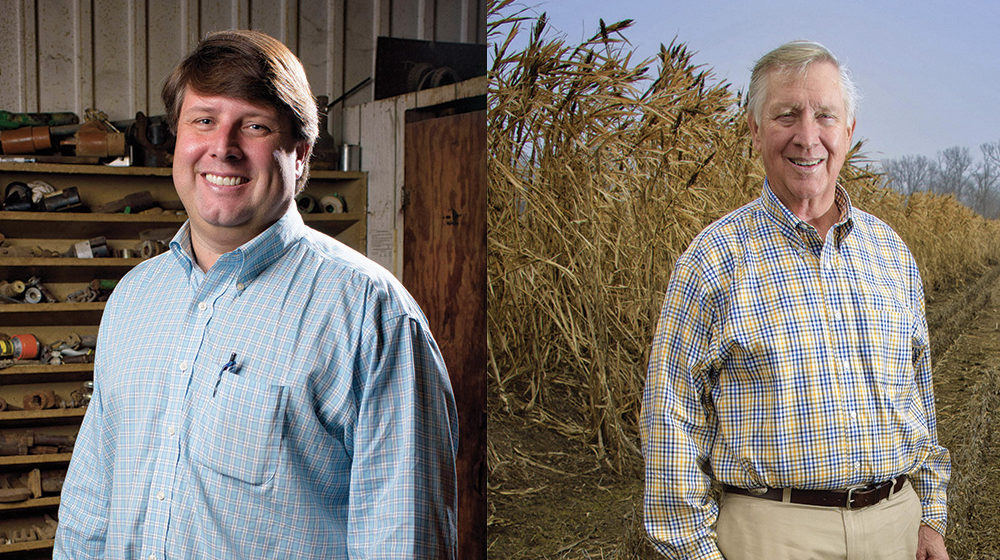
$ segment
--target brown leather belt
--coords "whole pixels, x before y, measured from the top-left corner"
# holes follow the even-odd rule
[[[789,502],[798,504],[833,507],[840,507],[852,510],[860,509],[876,504],[902,489],[907,479],[905,474],[892,479],[862,487],[843,490],[817,490],[789,489]],[[723,488],[724,492],[779,501],[784,501],[785,488],[764,488],[749,490],[725,484]]]

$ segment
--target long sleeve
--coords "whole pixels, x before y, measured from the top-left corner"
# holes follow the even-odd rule
[[[643,401],[641,425],[646,463],[645,498],[645,525],[656,548],[668,557],[691,559],[721,559],[712,527],[718,514],[718,505],[709,498],[710,478],[704,471],[715,432],[709,408],[703,404],[707,399],[712,315],[704,298],[695,265],[682,257],[670,281],[653,343]]]
[[[918,318],[918,339],[927,342],[918,346],[914,353],[914,368],[916,385],[923,408],[924,417],[929,435],[929,440],[926,458],[918,470],[911,475],[911,480],[921,500],[922,512],[922,523],[931,527],[943,535],[947,525],[947,500],[946,491],[950,476],[950,453],[938,442],[935,401],[933,392],[931,360],[928,329],[925,316],[924,292],[915,263],[912,268],[911,289],[914,294],[913,302]]]
[[[456,477],[454,464],[458,438],[457,412],[445,365],[436,344],[423,323],[410,316],[387,319],[376,331],[364,334],[361,364],[367,378],[358,407],[358,419],[353,435],[353,460],[351,470],[348,528],[348,550],[351,558],[385,558],[454,559],[456,542]]]
[[[83,421],[75,446],[66,481],[62,489],[58,528],[56,533],[53,559],[57,560],[68,559],[79,560],[104,558],[109,515],[110,488],[101,440],[104,423],[100,386],[97,385]]]

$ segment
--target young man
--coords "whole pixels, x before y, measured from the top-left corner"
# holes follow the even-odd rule
[[[919,272],[906,246],[887,224],[853,206],[837,179],[851,145],[856,103],[852,81],[828,49],[811,42],[793,42],[769,52],[755,65],[748,94],[748,117],[754,148],[762,155],[766,176],[762,197],[706,228],[678,261],[668,287],[651,354],[641,422],[646,463],[645,524],[657,549],[671,557],[688,559],[767,560],[870,558],[909,560],[943,560],[949,454],[937,441],[924,297]],[[710,498],[712,478],[724,486],[721,505]]]
[[[420,308],[390,274],[340,243],[305,226],[292,201],[308,177],[308,161],[317,132],[317,108],[300,62],[282,43],[258,32],[234,31],[211,34],[172,72],[162,95],[176,139],[173,170],[174,184],[189,216],[165,254],[136,266],[118,285],[102,316],[95,367],[95,392],[80,433],[62,495],[54,558],[192,558],[454,558],[456,495],[454,463],[458,435],[455,403],[444,364]]]

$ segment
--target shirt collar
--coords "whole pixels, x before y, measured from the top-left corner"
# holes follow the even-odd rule
[[[797,232],[803,228],[813,227],[797,216],[783,204],[773,192],[766,178],[761,198],[763,207],[766,213],[774,218],[780,223],[785,225]],[[835,235],[834,239],[839,244],[849,233],[853,228],[853,206],[846,190],[838,183],[835,187],[835,203],[840,211],[840,218],[831,230]]]
[[[306,234],[306,227],[294,203],[283,216],[262,233],[236,249],[221,256],[212,268],[228,269],[237,275],[237,285],[240,290],[276,261],[293,245]],[[189,276],[196,270],[201,271],[195,264],[190,235],[190,220],[187,220],[169,243],[170,250]]]

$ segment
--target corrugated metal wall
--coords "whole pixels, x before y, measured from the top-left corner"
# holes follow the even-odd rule
[[[333,100],[374,73],[375,47],[379,35],[400,38],[485,44],[486,0],[7,0],[0,0],[0,110],[15,112],[73,111],[82,117],[86,108],[98,108],[114,120],[133,119],[137,110],[153,116],[164,111],[158,94],[168,73],[206,32],[232,28],[252,28],[271,34],[289,46],[303,61],[315,95],[327,95]],[[343,102],[348,107],[371,101],[373,88],[370,84]],[[340,141],[340,106],[331,113],[330,132]]]

